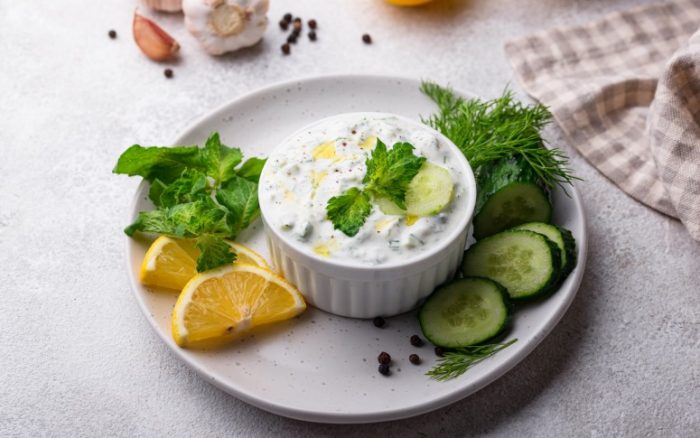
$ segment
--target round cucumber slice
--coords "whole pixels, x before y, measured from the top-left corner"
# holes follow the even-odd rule
[[[426,162],[410,182],[406,194],[406,210],[403,210],[390,200],[386,198],[377,198],[376,202],[383,213],[390,215],[402,215],[406,214],[420,217],[433,215],[438,213],[444,209],[451,201],[453,193],[454,185],[450,172],[446,168],[430,163]]]
[[[474,218],[474,237],[478,240],[524,223],[531,222],[548,222],[551,216],[552,208],[545,191],[536,184],[515,182],[501,188],[490,196],[476,214]]]
[[[516,227],[513,229],[522,229],[532,231],[543,235],[556,244],[560,251],[561,261],[561,265],[560,282],[562,282],[574,268],[576,264],[576,248],[575,241],[571,232],[563,228],[550,224],[538,222],[531,222]]]
[[[468,277],[450,283],[437,289],[427,300],[419,312],[419,319],[422,330],[427,339],[437,346],[453,348],[469,346],[483,342],[498,335],[507,327],[512,311],[512,306],[505,289],[497,283],[486,278]]]
[[[465,276],[477,276],[489,278],[504,286],[512,299],[520,299],[531,298],[549,293],[556,285],[559,278],[561,267],[561,260],[559,248],[546,237],[541,234],[526,230],[508,230],[480,240],[469,248],[466,252],[463,259],[463,272]]]
[[[430,163],[425,163],[409,184],[406,196],[407,213],[411,215],[420,216],[430,216],[438,213],[446,207],[451,201],[454,185],[450,173],[446,168]]]

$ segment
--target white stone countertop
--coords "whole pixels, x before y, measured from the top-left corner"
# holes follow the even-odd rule
[[[494,384],[451,406],[412,419],[372,425],[340,426],[307,423],[279,417],[248,405],[206,383],[170,352],[150,328],[130,290],[125,272],[123,227],[138,180],[110,174],[117,157],[130,144],[166,144],[191,120],[245,92],[278,81],[319,74],[367,72],[429,78],[493,98],[509,83],[525,99],[503,54],[505,40],[556,25],[580,23],[645,1],[621,0],[449,0],[422,10],[400,10],[377,0],[271,0],[271,25],[262,44],[234,55],[213,59],[202,52],[183,26],[180,15],[157,16],[182,44],[182,56],[170,81],[163,76],[163,67],[144,58],[132,42],[130,24],[135,0],[0,1],[0,6],[0,352],[0,436],[290,436],[367,436],[428,437],[476,435],[562,437],[567,436],[692,437],[700,432],[700,244],[691,240],[680,223],[644,207],[621,192],[570,148],[554,126],[546,133],[552,143],[566,150],[583,181],[578,185],[586,207],[590,239],[587,270],[578,296],[561,322],[530,356]],[[319,21],[319,41],[313,45],[304,40],[289,58],[280,55],[282,37],[276,23],[286,11]],[[365,47],[359,37],[368,31],[376,43]],[[109,28],[119,32],[116,41],[106,37]]]

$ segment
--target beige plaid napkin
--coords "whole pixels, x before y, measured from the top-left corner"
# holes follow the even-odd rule
[[[598,169],[632,197],[664,213],[681,219],[694,239],[700,240],[700,101],[700,35],[692,36],[700,27],[700,0],[679,0],[662,4],[652,4],[624,12],[610,14],[599,21],[577,27],[557,28],[508,42],[506,52],[524,89],[534,98],[551,108],[555,119],[573,146]]]

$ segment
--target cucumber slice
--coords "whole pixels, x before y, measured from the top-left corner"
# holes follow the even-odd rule
[[[559,278],[561,259],[558,247],[543,235],[527,230],[508,230],[479,241],[473,245],[466,251],[463,262],[463,272],[465,276],[479,276],[489,278],[503,285],[512,299],[521,299],[534,297],[548,293],[555,287]]]
[[[552,210],[547,193],[533,169],[524,159],[517,157],[502,160],[483,166],[479,170],[477,180],[478,189],[474,221],[474,238],[480,239],[527,222],[549,222]]]
[[[403,210],[390,200],[386,198],[377,198],[376,202],[383,213],[390,215],[402,215],[406,214],[416,216],[428,216],[436,214],[443,210],[452,200],[454,185],[450,172],[446,168],[427,162],[426,162],[410,182],[406,194],[406,210]]]
[[[390,199],[382,197],[378,197],[374,199],[376,203],[382,212],[387,215],[405,215],[407,211],[402,209],[392,201]]]
[[[454,185],[450,172],[446,168],[430,163],[426,162],[410,182],[406,194],[406,210],[409,215],[420,216],[428,216],[437,214],[445,208],[450,202],[452,198]]]
[[[532,222],[515,227],[515,229],[522,229],[532,231],[543,235],[556,244],[560,251],[561,259],[561,270],[559,283],[563,282],[576,265],[576,247],[575,240],[572,234],[569,230],[555,226],[555,225],[538,222]]]
[[[512,311],[512,305],[505,289],[497,283],[485,278],[470,277],[454,281],[438,289],[429,297],[420,310],[419,319],[423,333],[428,340],[437,346],[454,348],[463,347],[480,343],[500,334],[507,327]]]

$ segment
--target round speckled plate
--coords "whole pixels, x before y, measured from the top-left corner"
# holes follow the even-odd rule
[[[430,346],[412,347],[408,337],[421,332],[414,312],[388,319],[384,329],[375,328],[370,321],[339,317],[311,308],[298,318],[258,331],[228,348],[216,351],[193,351],[181,349],[174,344],[170,332],[170,314],[176,298],[172,294],[149,290],[138,283],[138,268],[149,243],[128,239],[127,260],[133,289],[142,309],[156,331],[168,346],[207,381],[248,403],[281,415],[309,421],[336,423],[363,423],[405,418],[439,408],[468,396],[503,375],[531,352],[563,316],[576,294],[584,271],[587,245],[583,210],[578,192],[573,188],[570,198],[560,191],[554,193],[555,212],[554,222],[571,230],[578,243],[578,265],[557,293],[544,302],[517,309],[509,338],[519,338],[518,342],[491,358],[475,366],[459,378],[448,382],[435,382],[424,375],[437,361]],[[174,140],[174,144],[201,144],[211,131],[218,131],[226,144],[241,147],[246,155],[266,155],[288,134],[317,119],[344,112],[365,111],[389,112],[417,119],[434,111],[434,105],[419,92],[418,80],[387,77],[350,75],[314,78],[274,85],[236,99],[195,122]],[[267,250],[259,221],[239,239],[267,257]],[[393,357],[393,375],[386,377],[378,374],[376,357],[380,351],[388,351]],[[148,187],[142,183],[137,193],[131,214],[133,219],[138,211],[152,208],[146,197]],[[424,358],[420,366],[409,364],[408,357],[413,352]]]

